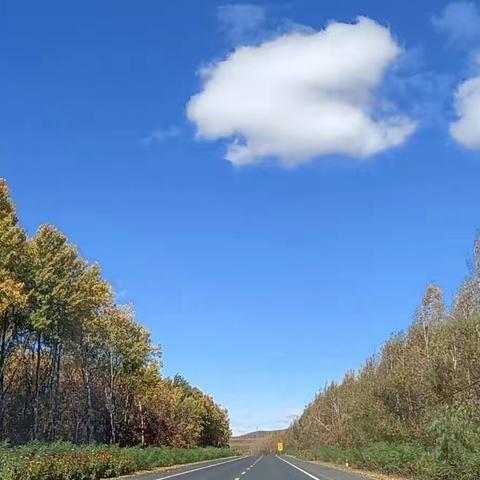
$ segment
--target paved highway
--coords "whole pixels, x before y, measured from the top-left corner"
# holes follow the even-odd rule
[[[164,480],[168,479],[177,480],[313,480],[366,480],[366,478],[308,462],[282,456],[270,455],[266,456],[253,456],[214,461],[204,464],[177,469],[162,473],[155,473],[141,474],[129,478],[136,480]]]

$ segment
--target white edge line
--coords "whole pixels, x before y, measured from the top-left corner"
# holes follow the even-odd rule
[[[299,467],[292,463],[277,455],[275,455],[278,459],[283,461],[306,475],[315,480],[321,480],[320,478],[313,475]],[[321,477],[326,480],[334,480],[322,474],[322,476]]]
[[[156,480],[163,480],[183,475],[191,473],[210,468],[222,465],[243,459],[248,458],[248,456],[242,456],[242,457],[231,459],[223,462],[212,464],[214,465],[209,465],[194,469],[189,470],[174,474],[157,478]]]

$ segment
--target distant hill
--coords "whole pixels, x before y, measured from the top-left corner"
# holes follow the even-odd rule
[[[269,437],[276,434],[280,434],[286,430],[272,430],[268,431],[262,430],[258,430],[260,431],[250,432],[242,435],[231,437],[230,442],[230,447],[236,450],[246,453],[254,453],[259,450]]]
[[[275,433],[281,432],[284,430],[278,430],[266,431],[258,430],[260,431],[251,432],[241,435],[234,437],[231,438],[234,439],[255,439],[262,438]]]

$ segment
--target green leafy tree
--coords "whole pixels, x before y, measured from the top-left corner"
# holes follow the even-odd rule
[[[149,332],[136,321],[133,306],[116,305],[114,291],[102,277],[99,265],[87,262],[65,235],[53,226],[43,224],[32,238],[21,228],[5,182],[0,179],[0,439],[18,443],[30,440],[69,440],[79,443],[106,442],[127,445],[160,445],[188,447],[227,445],[229,436],[228,415],[213,400],[180,376],[170,379],[161,378],[160,348],[151,342]]]
[[[0,179],[0,440],[4,439],[5,405],[5,397],[8,385],[12,382],[14,378],[6,379],[9,363],[16,351],[24,328],[25,317],[23,311],[27,304],[28,295],[27,288],[27,269],[25,252],[26,238],[25,232],[19,226],[14,206],[10,198],[6,182]]]

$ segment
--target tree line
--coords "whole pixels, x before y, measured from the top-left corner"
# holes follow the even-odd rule
[[[0,440],[15,444],[31,441],[69,440],[78,443],[108,443],[124,445],[162,445],[179,447],[212,446],[227,446],[230,434],[228,414],[208,396],[188,383],[183,377],[161,378],[161,349],[152,343],[148,331],[136,322],[134,309],[129,305],[117,305],[112,287],[102,278],[99,265],[87,262],[61,231],[50,225],[42,225],[32,237],[21,226],[5,180],[0,179]]]
[[[436,469],[444,469],[433,478],[471,478],[459,475],[462,468],[480,475],[480,236],[474,243],[474,257],[470,263],[470,272],[458,289],[451,306],[447,308],[442,289],[433,283],[426,287],[421,303],[414,315],[413,321],[406,331],[392,335],[378,354],[371,356],[358,371],[348,371],[342,381],[329,383],[319,392],[283,437],[289,446],[302,450],[324,447],[359,448],[382,442],[389,445],[409,442],[419,446],[426,452]]]
[[[474,242],[473,257],[469,262],[469,273],[458,288],[451,304],[447,306],[442,289],[434,283],[427,285],[420,303],[408,328],[391,336],[383,345],[380,352],[368,358],[360,369],[347,371],[341,381],[326,384],[287,430],[274,431],[244,447],[251,453],[275,453],[279,441],[284,444],[287,452],[305,459],[339,464],[356,468],[422,480],[478,480],[480,476],[480,234]]]

